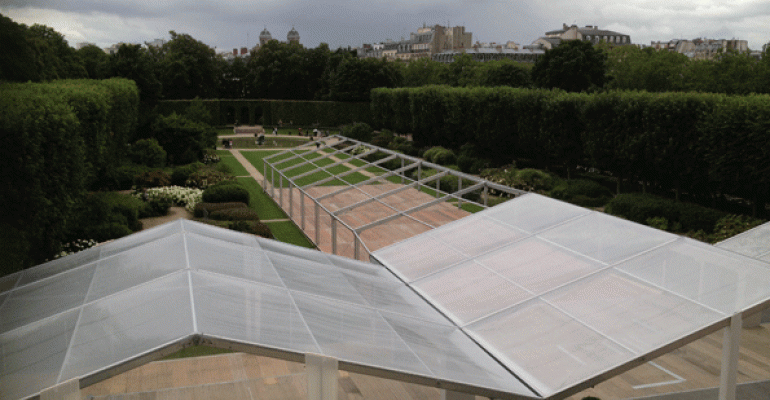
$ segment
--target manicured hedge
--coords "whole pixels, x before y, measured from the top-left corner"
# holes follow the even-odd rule
[[[712,233],[717,222],[727,215],[722,212],[694,204],[675,201],[648,194],[640,194],[621,194],[612,199],[607,205],[606,212],[610,214],[620,216],[633,221],[645,224],[652,218],[665,218],[667,222],[671,224],[671,230],[680,232],[697,231],[701,230],[707,233]]]
[[[203,202],[211,203],[240,202],[248,204],[250,197],[248,190],[238,185],[218,185],[209,187],[203,191],[202,198]]]
[[[135,83],[121,78],[102,81],[78,80],[55,81],[48,83],[0,83],[0,156],[3,161],[0,178],[0,230],[7,232],[0,244],[0,275],[42,262],[56,253],[74,223],[72,218],[75,207],[83,201],[86,189],[116,166],[126,153],[123,139],[133,135],[137,114],[138,94]]]
[[[371,123],[371,113],[370,104],[365,102],[300,101],[288,100],[239,100],[216,99],[201,101],[211,114],[211,120],[209,124],[215,126],[232,124],[237,120],[239,124],[248,124],[277,125],[280,120],[285,126],[292,122],[294,126],[310,126],[317,123],[322,127],[332,127],[355,122]],[[193,100],[168,100],[159,102],[158,108],[160,113],[164,115],[169,115],[174,112],[182,116]]]
[[[499,165],[517,161],[542,168],[554,167],[572,170],[578,165],[607,172],[622,179],[649,182],[665,189],[673,189],[701,196],[728,194],[751,199],[761,209],[770,194],[770,95],[732,96],[698,93],[609,92],[594,94],[568,93],[554,90],[507,88],[453,88],[441,86],[427,86],[418,88],[374,89],[371,96],[374,127],[391,129],[401,133],[412,133],[414,141],[420,147],[441,146],[457,150],[463,143],[473,143],[479,152]]]

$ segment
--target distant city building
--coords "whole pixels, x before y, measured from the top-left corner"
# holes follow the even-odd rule
[[[300,39],[299,33],[292,26],[292,29],[288,32],[287,37],[287,43],[299,43]]]
[[[118,52],[119,47],[123,44],[125,44],[124,42],[120,42],[116,44],[114,44],[111,46],[102,50],[106,51],[104,52],[110,55],[115,54]]]
[[[507,48],[500,45],[494,47],[473,47],[469,49],[456,50],[452,50],[432,55],[432,60],[444,63],[449,63],[454,62],[455,58],[463,54],[469,54],[474,61],[484,62],[488,61],[508,59],[519,62],[536,62],[538,58],[544,54],[546,50],[538,49],[519,49]]]
[[[259,43],[254,47],[257,49],[272,40],[275,40],[265,26],[265,29],[260,33],[259,38]],[[300,36],[296,29],[293,26],[289,32],[288,32],[286,41],[281,43],[295,43],[300,44]]]
[[[403,39],[397,42],[389,41],[373,44],[364,44],[356,49],[358,57],[365,58],[380,58],[384,57],[388,60],[402,60],[407,61],[425,57],[429,58],[444,51],[458,50],[471,47],[472,39],[472,33],[466,31],[464,26],[447,27],[439,25],[429,26],[425,25],[415,33],[411,33],[409,39]]]
[[[95,46],[95,44],[90,42],[80,42],[76,44],[75,48],[78,50],[82,49],[84,47],[91,45]]]
[[[271,40],[272,40],[272,37],[270,33],[265,26],[265,29],[260,33],[259,38],[259,46],[265,45],[265,44]]]
[[[559,46],[563,41],[572,40],[581,40],[590,42],[596,44],[603,42],[615,45],[630,45],[631,41],[630,36],[622,33],[606,30],[601,30],[598,26],[588,25],[584,27],[579,27],[574,24],[570,26],[563,24],[563,29],[546,32],[546,35],[537,39],[530,45],[524,47],[528,49],[533,49],[548,50]]]
[[[718,54],[728,51],[748,52],[748,42],[744,40],[733,39],[729,40],[721,39],[709,39],[697,38],[693,40],[674,39],[667,42],[655,41],[651,42],[651,47],[657,50],[666,50],[686,55],[691,59],[702,60],[708,60],[712,59]]]
[[[156,38],[152,42],[148,42],[145,44],[149,47],[156,47],[158,48],[163,46],[167,41],[164,39]]]

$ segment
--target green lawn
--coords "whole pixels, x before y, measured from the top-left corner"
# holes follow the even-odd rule
[[[238,176],[248,176],[249,174],[239,161],[227,150],[217,150],[216,153],[221,159],[220,163],[227,165],[231,170],[233,175]]]
[[[245,151],[240,153],[261,173],[263,172],[263,159],[269,156],[279,153],[281,151],[275,150],[271,150],[267,151]]]
[[[248,177],[236,178],[250,193],[250,202],[249,206],[256,211],[260,219],[260,220],[283,219],[288,218],[281,208],[274,202],[267,193],[265,193],[255,179]]]
[[[256,142],[256,138],[252,137],[239,137],[228,139],[233,141],[233,148],[238,149],[251,149],[274,148],[291,148],[299,146],[308,142],[310,138],[304,138],[298,137],[294,138],[274,137],[266,136],[264,144],[260,146]],[[221,146],[221,139],[218,139],[217,146]]]
[[[285,221],[281,222],[268,222],[266,224],[270,229],[273,234],[275,239],[284,242],[289,243],[308,248],[315,248],[314,244],[308,240],[298,226],[291,221]]]

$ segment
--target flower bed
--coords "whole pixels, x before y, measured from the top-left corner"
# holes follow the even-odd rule
[[[188,211],[193,212],[196,204],[202,201],[202,190],[195,188],[189,188],[177,186],[166,186],[164,187],[150,188],[140,193],[134,194],[138,197],[146,201],[150,201],[164,199],[170,200],[175,206],[184,206]]]

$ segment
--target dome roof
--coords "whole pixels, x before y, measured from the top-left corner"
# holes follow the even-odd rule
[[[300,37],[298,32],[292,26],[292,29],[288,32],[287,36],[287,40],[299,40]]]
[[[273,38],[272,37],[269,31],[266,28],[260,33],[259,38],[261,39],[265,39],[269,40]]]

